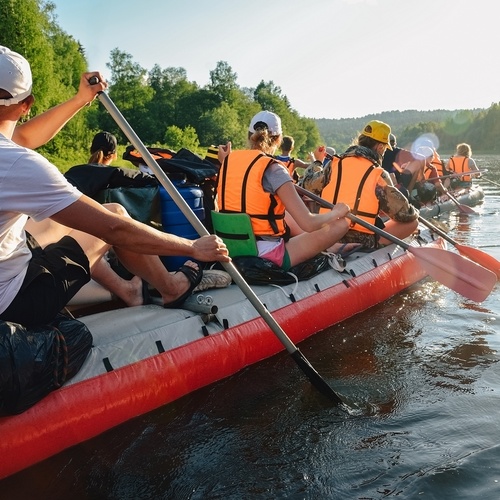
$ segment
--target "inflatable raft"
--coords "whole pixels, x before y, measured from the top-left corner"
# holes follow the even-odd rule
[[[210,303],[209,312],[200,313],[185,309],[165,309],[159,305],[150,305],[106,311],[78,317],[91,331],[95,342],[83,366],[74,378],[23,413],[0,418],[0,454],[10,459],[0,461],[0,477],[5,477],[99,434],[130,419],[155,409],[200,388],[232,375],[246,367],[280,352],[283,346],[237,286],[233,284],[226,288],[209,290],[192,297],[201,304]],[[425,277],[426,273],[412,254],[393,244],[370,253],[356,253],[348,257],[344,272],[329,269],[310,279],[282,287],[256,285],[252,288],[293,342],[298,343],[315,333],[382,302]],[[422,229],[420,236],[408,242],[413,246],[431,246],[443,248],[446,244]]]
[[[458,205],[445,195],[434,202],[423,206],[419,210],[421,216],[427,219],[437,216],[444,213],[455,212],[459,211]],[[484,192],[480,185],[473,184],[470,188],[465,188],[453,192],[452,194],[459,203],[459,204],[473,207],[482,204],[484,200]]]

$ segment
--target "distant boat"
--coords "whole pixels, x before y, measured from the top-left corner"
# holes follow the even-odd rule
[[[443,195],[433,202],[425,205],[419,208],[420,214],[423,217],[427,219],[438,216],[443,213],[458,212],[459,208],[456,203],[445,195]],[[460,205],[464,205],[470,207],[474,207],[483,203],[484,199],[484,192],[481,186],[474,184],[470,187],[466,188],[462,188],[451,193]]]

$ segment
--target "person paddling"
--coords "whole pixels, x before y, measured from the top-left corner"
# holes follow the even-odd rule
[[[244,150],[232,151],[230,143],[220,147],[221,168],[219,174],[217,196],[219,210],[223,212],[248,213],[250,217],[253,230],[256,236],[259,256],[269,260],[286,270],[326,250],[335,253],[342,246],[335,243],[345,234],[349,227],[349,222],[345,216],[350,210],[346,204],[341,203],[334,209],[323,214],[314,214],[310,212],[296,191],[292,178],[285,165],[277,160],[274,155],[282,140],[281,118],[273,112],[264,110],[258,113],[251,119],[248,131],[248,149]]]
[[[89,281],[105,253],[113,247],[120,260],[130,272],[142,278],[160,292],[163,302],[168,306],[179,306],[201,280],[202,272],[197,262],[187,262],[174,275],[168,272],[157,255],[183,255],[199,261],[230,261],[225,243],[213,234],[190,240],[159,231],[133,220],[119,204],[103,206],[80,192],[70,184],[53,164],[30,148],[39,146],[55,135],[66,122],[108,86],[100,72],[87,72],[82,75],[78,92],[75,97],[18,127],[18,120],[27,116],[33,103],[31,69],[27,60],[20,54],[2,46],[0,50],[0,176],[2,180],[2,203],[0,209],[0,319],[28,325],[43,324],[53,319],[65,306],[81,287]],[[48,219],[64,228],[61,239],[50,242],[43,248],[33,243],[24,230],[29,217],[38,222]],[[99,81],[92,86],[89,82],[95,76]]]
[[[391,131],[390,126],[378,120],[373,120],[366,124],[354,144],[341,155],[333,159],[324,169],[313,164],[306,170],[302,182],[302,187],[322,197],[332,204],[347,203],[351,208],[353,214],[401,239],[411,235],[418,227],[418,210],[411,206],[406,198],[393,184],[388,172],[381,167],[381,161],[386,150],[391,148],[389,141]],[[376,248],[391,242],[359,224],[353,224],[340,241],[345,242],[360,242],[367,248]],[[388,218],[383,221],[379,215],[380,211]],[[319,212],[327,210],[323,207]]]

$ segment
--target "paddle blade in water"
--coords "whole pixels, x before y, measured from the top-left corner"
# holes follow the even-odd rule
[[[455,246],[460,253],[473,261],[477,263],[496,274],[497,278],[500,278],[500,263],[497,259],[492,256],[481,250],[476,248],[463,245],[457,243]]]
[[[422,266],[431,277],[453,290],[467,298],[476,302],[481,302],[486,299],[496,284],[497,278],[494,273],[478,264],[459,255],[442,249],[429,247],[413,247],[409,246],[407,250],[414,255]]]
[[[475,210],[470,207],[466,205],[461,204],[449,191],[445,191],[451,201],[456,205],[461,213],[466,214],[471,214],[478,215],[478,214]]]
[[[472,208],[466,205],[460,204],[458,204],[459,211],[464,214],[478,215],[478,212]]]
[[[312,383],[318,390],[332,401],[337,404],[341,404],[344,402],[342,400],[318,373],[300,351],[298,348],[295,352],[291,353],[291,357],[295,360],[298,365],[307,376]]]

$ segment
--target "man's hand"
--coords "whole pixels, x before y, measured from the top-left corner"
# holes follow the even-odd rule
[[[214,261],[225,262],[229,262],[232,260],[229,256],[227,247],[221,238],[215,235],[206,235],[201,237],[193,242],[193,252],[192,257],[198,260],[208,262]]]
[[[81,77],[78,91],[75,97],[79,100],[84,104],[90,104],[94,100],[98,93],[106,89],[108,85],[106,81],[100,72],[86,72],[81,75]],[[98,79],[97,83],[90,84],[89,80],[94,77]]]
[[[231,142],[230,141],[223,145],[219,145],[218,148],[218,159],[221,164],[222,164],[227,155],[230,154],[232,146]]]

